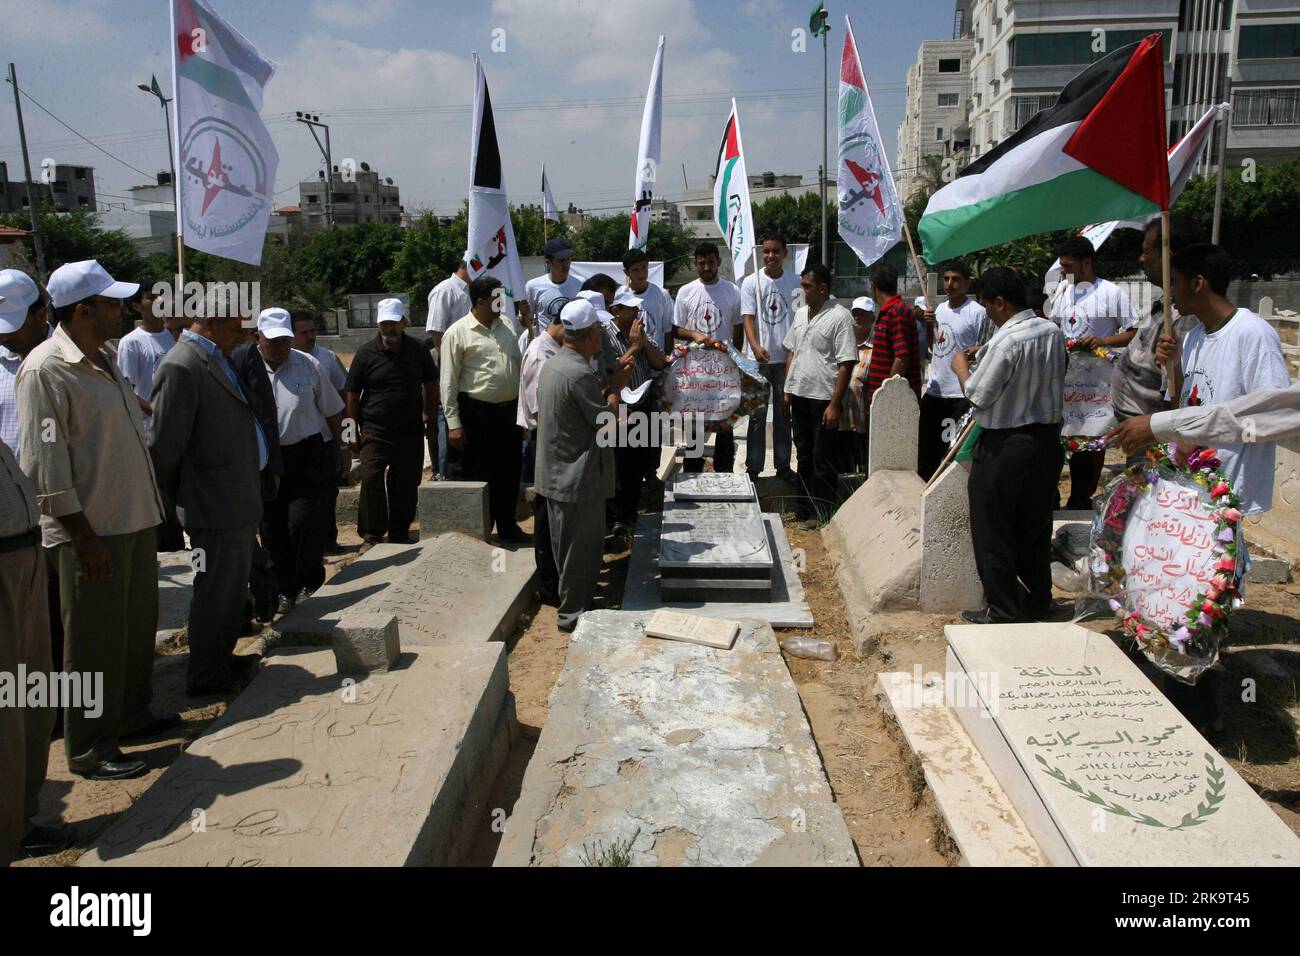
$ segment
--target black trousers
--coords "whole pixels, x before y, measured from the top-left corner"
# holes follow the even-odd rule
[[[918,473],[922,480],[929,481],[947,453],[951,437],[955,437],[957,424],[971,406],[965,398],[948,398],[924,393],[920,403]]]
[[[1071,489],[1066,508],[1070,510],[1090,510],[1092,506],[1092,499],[1096,492],[1104,465],[1105,450],[1085,452],[1076,452],[1069,456],[1069,468],[1071,479]]]
[[[971,530],[976,563],[991,619],[1001,622],[1022,620],[1044,614],[1051,606],[1050,558],[1053,514],[1063,457],[1059,423],[983,431],[972,453],[972,467],[968,484]]]
[[[522,465],[522,430],[517,423],[517,400],[494,404],[480,401],[460,392],[459,405],[461,422],[465,432],[464,467],[466,480],[487,482],[490,515],[498,534],[504,534],[517,527],[516,512]]]
[[[812,399],[791,395],[789,399],[791,423],[798,461],[798,476],[804,491],[796,506],[796,517],[800,520],[815,517],[828,521],[838,506],[838,477],[846,468],[849,458],[849,442],[851,433],[826,429],[822,424],[822,417],[830,401]]]
[[[272,560],[279,594],[293,598],[303,587],[313,591],[324,581],[324,523],[322,515],[332,481],[327,445],[318,434],[281,448],[285,472],[280,481],[277,495],[264,509],[261,533]]]
[[[202,562],[195,575],[188,620],[189,659],[187,673],[187,686],[223,684],[231,678],[230,662],[238,639],[248,590],[255,539],[255,526],[227,529],[205,529],[187,528],[192,546],[202,551]]]
[[[540,495],[534,495],[534,523],[533,527],[535,560],[537,572],[538,592],[540,601],[545,604],[559,605],[559,571],[555,558],[551,539],[548,509],[546,499]]]
[[[732,430],[719,428],[716,433],[714,459],[714,473],[729,473],[734,470],[735,454],[735,438]],[[703,473],[705,456],[701,455],[697,457],[684,457],[683,471],[687,473]]]
[[[386,535],[402,539],[407,535],[416,515],[418,492],[423,464],[424,444],[422,432],[394,435],[369,433],[363,429],[360,447],[360,474],[358,510],[358,532],[360,536],[378,538]]]
[[[339,483],[336,470],[339,455],[337,443],[331,440],[325,442],[325,455],[329,465],[328,485],[324,491],[321,507],[321,522],[324,547],[329,549],[338,548],[338,532],[336,518],[336,503],[338,495]]]

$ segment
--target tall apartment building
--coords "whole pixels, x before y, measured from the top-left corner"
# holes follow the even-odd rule
[[[1230,96],[1233,107],[1227,144],[1230,164],[1247,155],[1267,163],[1300,154],[1300,3],[1267,0],[972,0],[956,5],[962,30],[973,42],[969,121],[972,158],[988,152],[1042,109],[1051,106],[1068,80],[1111,50],[1161,31],[1169,59],[1166,68],[1166,101],[1171,143],[1181,136],[1208,108]],[[1216,160],[1217,137],[1204,166]]]
[[[970,71],[975,41],[959,36],[953,39],[925,41],[920,45],[915,63],[909,67],[907,75],[906,110],[898,131],[896,160],[894,172],[901,198],[906,200],[920,184],[926,157],[947,157],[965,146],[967,134],[966,118],[971,90]]]
[[[308,229],[323,228],[327,223],[327,204],[332,200],[334,225],[353,225],[369,222],[401,224],[403,211],[400,202],[399,188],[391,178],[383,178],[367,163],[363,162],[349,175],[335,166],[331,176],[332,198],[326,188],[325,171],[319,171],[318,178],[301,181],[299,185],[299,204],[303,223]]]

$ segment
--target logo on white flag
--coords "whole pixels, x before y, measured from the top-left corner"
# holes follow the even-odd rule
[[[221,238],[236,235],[247,228],[260,225],[257,218],[269,205],[270,187],[267,164],[258,146],[235,125],[216,117],[208,116],[195,120],[182,139],[180,150],[184,175],[190,179],[189,188],[181,190],[183,210],[187,232],[198,238]]]

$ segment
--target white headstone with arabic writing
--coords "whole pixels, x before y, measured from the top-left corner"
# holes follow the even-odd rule
[[[1300,866],[1300,839],[1160,693],[1108,636],[1071,624],[946,626],[949,647],[945,696],[1052,865],[1115,866]]]
[[[1064,394],[1062,434],[1066,436],[1098,437],[1115,427],[1112,403],[1112,378],[1113,366],[1105,359],[1092,354],[1071,353],[1064,378]]]
[[[918,462],[919,405],[915,394],[905,377],[893,376],[885,381],[872,396],[869,423],[869,454],[868,477],[881,470],[916,471]]]

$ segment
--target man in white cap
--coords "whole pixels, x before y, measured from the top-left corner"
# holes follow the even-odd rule
[[[16,674],[21,666],[29,673],[49,673],[52,669],[52,652],[45,563],[42,547],[35,487],[19,467],[14,451],[7,441],[0,441],[0,673]],[[54,708],[26,707],[0,707],[0,792],[0,868],[17,856],[31,820],[39,808],[38,795],[46,774],[50,737],[56,714]],[[37,323],[42,340],[45,336],[45,299],[33,280],[17,270],[1,270],[0,275],[0,341],[22,348],[24,356],[36,343]],[[9,376],[9,393],[0,414],[12,420],[13,440],[17,445],[16,403]],[[0,364],[0,386],[8,373]]]
[[[103,675],[103,709],[94,716],[82,706],[65,706],[64,744],[70,770],[93,779],[120,779],[144,773],[144,763],[124,757],[118,738],[156,731],[178,720],[174,714],[157,719],[151,712],[153,659],[158,610],[156,529],[164,514],[137,400],[106,343],[120,331],[123,299],[134,294],[139,286],[115,281],[97,261],[89,260],[63,265],[50,276],[47,288],[58,325],[53,335],[30,352],[19,371],[17,386],[23,469],[35,484],[44,546],[51,549],[60,579],[65,671]]]
[[[358,512],[358,532],[366,541],[379,541],[386,533],[391,543],[411,544],[410,527],[415,518],[426,436],[436,439],[437,369],[428,350],[404,332],[408,324],[406,305],[396,297],[380,301],[377,313],[378,336],[360,346],[353,359],[346,384],[347,418],[356,424],[360,439],[354,437],[352,448],[360,456],[360,486]]]
[[[277,493],[264,512],[261,537],[270,553],[279,590],[279,612],[286,612],[324,582],[324,524],[320,514],[331,483],[350,469],[350,453],[342,446],[341,423],[344,403],[315,358],[291,347],[294,340],[291,315],[281,307],[263,310],[257,320],[258,350],[270,380],[274,397],[284,473],[278,485]],[[328,446],[321,434],[323,429],[334,438]]]
[[[538,407],[537,403],[538,383],[542,366],[561,350],[563,343],[563,325],[557,315],[546,331],[529,342],[523,354],[520,371],[517,424],[523,431],[529,446],[535,451],[537,444]],[[538,592],[541,604],[558,605],[558,572],[551,546],[548,515],[545,499],[537,490],[534,483],[534,553],[537,570]]]
[[[605,501],[615,493],[615,473],[611,450],[596,443],[603,413],[618,408],[618,392],[629,382],[631,363],[621,361],[604,395],[589,363],[604,347],[598,314],[588,301],[570,301],[561,312],[565,346],[543,366],[538,385],[538,424],[537,491],[546,501],[551,547],[559,575],[558,629],[571,632],[583,612],[590,609],[602,561]]]
[[[428,315],[426,326],[435,363],[439,361],[442,338],[451,325],[469,313],[468,283],[469,279],[467,263],[462,259],[453,273],[433,288],[428,295]],[[447,480],[460,480],[463,475],[463,463],[460,451],[450,444],[444,410],[439,406],[437,413],[437,446],[436,471]]]
[[[507,320],[496,310],[501,300],[501,281],[485,275],[469,283],[471,312],[451,327],[443,338],[440,368],[441,398],[448,424],[450,442],[463,451],[466,479],[488,483],[490,515],[500,542],[518,544],[531,541],[517,525],[515,515],[522,465],[522,433],[517,422],[520,354],[516,337]]]
[[[19,367],[27,355],[51,334],[47,316],[48,298],[28,275],[16,269],[0,269],[0,441],[9,447],[15,458],[19,457],[19,426],[16,395],[16,381]]]
[[[615,447],[616,492],[607,505],[607,523],[611,525],[614,538],[612,550],[623,550],[631,544],[632,527],[635,522],[643,485],[647,476],[653,472],[659,460],[658,434],[649,417],[656,403],[655,387],[652,383],[638,401],[627,409],[629,436],[643,435],[645,440],[633,448],[619,442]],[[630,366],[628,389],[637,391],[667,365],[667,358],[646,330],[641,313],[642,299],[625,289],[616,293],[611,308],[611,321],[602,323],[604,349],[602,381],[610,381],[621,365]],[[639,428],[636,423],[638,417],[643,419]]]

